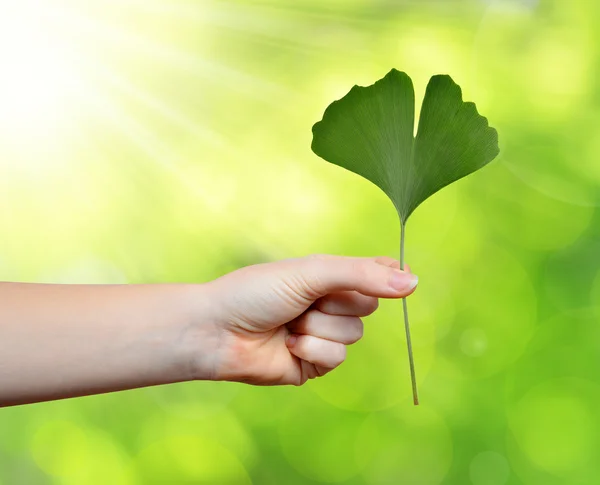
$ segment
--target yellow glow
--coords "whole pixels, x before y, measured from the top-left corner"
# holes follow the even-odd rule
[[[0,57],[3,67],[0,79],[0,126],[5,137],[17,143],[25,137],[34,142],[31,138],[48,137],[56,133],[69,108],[69,102],[77,91],[79,80],[70,62],[68,45],[61,41],[56,25],[49,21],[52,2],[29,0],[18,2],[7,0],[0,0],[2,11],[0,18]]]
[[[167,73],[180,76],[197,87],[194,97],[207,105],[202,93],[215,88],[215,84],[228,87],[228,97],[241,96],[271,102],[290,96],[291,91],[247,72],[188,52],[186,46],[179,41],[181,21],[177,17],[186,13],[167,5],[151,4],[135,0],[123,3],[117,2],[58,0],[0,0],[0,60],[2,68],[0,79],[0,166],[42,174],[56,166],[82,162],[80,154],[96,150],[94,138],[108,134],[138,155],[181,178],[174,170],[178,155],[156,133],[166,125],[204,143],[222,147],[222,141],[213,128],[197,121],[196,113],[184,106],[174,107],[146,83],[150,79],[159,79]],[[204,17],[200,16],[194,23],[200,32]],[[123,20],[130,17],[141,20],[131,23]]]

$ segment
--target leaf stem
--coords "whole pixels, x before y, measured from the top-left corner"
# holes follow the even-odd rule
[[[414,362],[411,339],[409,322],[407,304],[406,298],[403,298],[403,306],[404,322],[408,352],[410,370],[414,405],[418,405],[419,403]],[[404,259],[405,233],[405,222],[401,222],[400,254],[400,266],[403,271],[405,266]]]

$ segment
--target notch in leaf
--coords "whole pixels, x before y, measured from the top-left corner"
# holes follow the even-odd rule
[[[320,157],[366,178],[382,189],[392,201],[400,218],[400,264],[404,270],[404,247],[406,222],[415,209],[430,196],[451,183],[481,168],[493,160],[499,153],[497,131],[488,125],[487,119],[479,114],[474,103],[463,101],[460,87],[447,75],[434,75],[428,83],[420,114],[417,135],[413,136],[414,130],[415,98],[412,80],[406,73],[393,69],[383,78],[368,87],[355,86],[342,98],[329,104],[322,119],[313,126],[312,150]],[[418,397],[406,299],[402,299],[414,403],[418,405]]]

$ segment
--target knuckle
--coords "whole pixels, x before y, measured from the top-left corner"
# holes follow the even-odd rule
[[[370,266],[368,261],[358,259],[353,262],[352,266],[352,270],[358,282],[359,281],[363,281],[368,279]]]
[[[300,279],[300,282],[302,289],[310,299],[317,300],[324,292],[325,287],[324,283],[319,275],[319,271],[317,267],[320,264],[318,260],[308,260],[308,264],[306,266]]]
[[[356,318],[356,319],[353,326],[354,332],[354,337],[353,342],[355,342],[359,340],[363,337],[364,333],[364,325],[361,319],[360,318]]]
[[[346,358],[346,349],[345,345],[341,344],[337,344],[334,351],[332,351],[331,357],[335,368],[344,362]]]
[[[362,338],[364,330],[364,326],[362,320],[358,317],[348,317],[349,321],[345,323],[345,337],[340,341],[346,345],[353,344]]]
[[[305,356],[310,349],[308,347],[308,343],[307,336],[302,334],[298,336],[294,346],[295,352],[297,355],[301,356]]]
[[[335,305],[331,301],[331,297],[328,295],[318,298],[312,305],[310,311],[315,310],[319,311],[323,313],[330,313],[330,309]]]
[[[365,304],[364,315],[362,316],[367,316],[373,314],[379,307],[379,299],[375,298],[374,298],[367,300]]]
[[[310,334],[311,330],[314,326],[314,323],[316,316],[313,314],[317,311],[313,310],[308,310],[295,320],[292,326],[294,332],[297,333],[307,335],[305,334]]]
[[[306,330],[309,330],[317,325],[319,320],[322,313],[318,310],[312,309],[304,313],[303,320],[303,325]]]

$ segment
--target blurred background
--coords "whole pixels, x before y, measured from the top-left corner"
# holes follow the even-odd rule
[[[350,348],[347,362],[331,375],[300,388],[255,388],[229,383],[188,383],[0,410],[0,483],[4,485],[188,484],[511,485],[597,484],[600,479],[600,261],[600,43],[598,2],[583,0],[334,0],[187,0],[0,1],[0,280],[69,283],[203,282],[244,265],[313,253],[399,256],[399,222],[390,200],[370,182],[318,158],[310,150],[311,128],[331,101],[341,97],[355,84],[370,85],[394,67],[413,77],[418,107],[430,75],[449,73],[500,134],[501,155],[493,164],[433,196],[416,211],[407,226],[407,259],[422,283],[409,302],[421,406],[413,407],[400,301],[383,302],[378,313],[366,319],[365,339]]]

